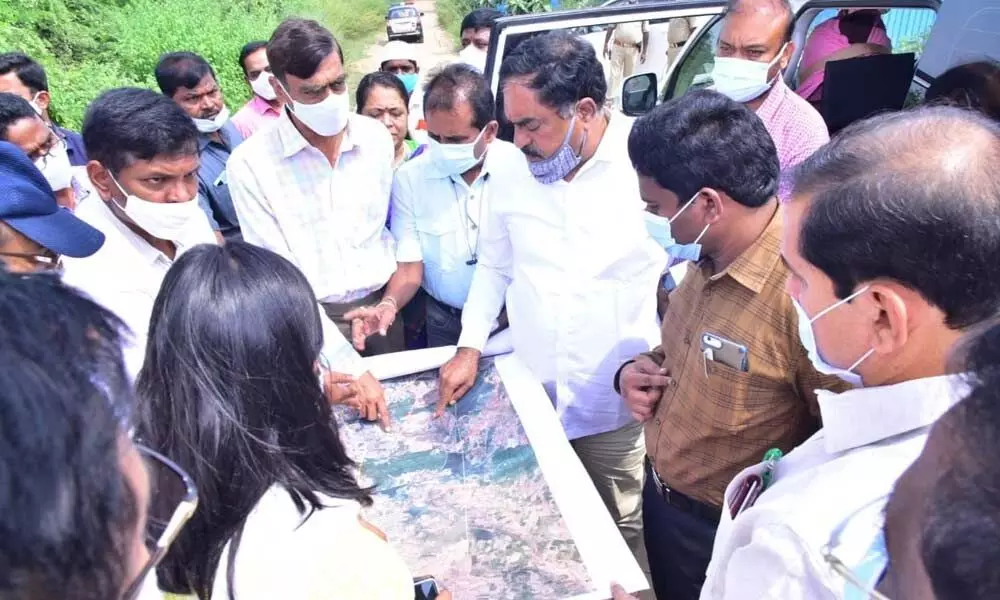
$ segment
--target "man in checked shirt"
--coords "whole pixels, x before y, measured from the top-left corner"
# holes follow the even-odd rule
[[[779,162],[775,146],[761,119],[750,109],[713,91],[696,91],[662,105],[636,122],[630,134],[628,148],[647,210],[647,229],[672,257],[694,260],[680,284],[671,292],[663,320],[661,345],[623,365],[614,382],[637,420],[645,422],[647,468],[643,499],[643,524],[654,589],[659,600],[697,599],[704,580],[728,482],[742,469],[758,462],[772,446],[788,452],[818,429],[815,389],[844,390],[841,380],[815,372],[799,339],[796,312],[784,287],[788,272],[780,257],[781,216],[777,196]]]

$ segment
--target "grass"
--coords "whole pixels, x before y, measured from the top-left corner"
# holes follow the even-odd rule
[[[250,40],[267,40],[276,25],[287,16],[301,16],[316,19],[330,28],[343,45],[348,63],[364,56],[365,48],[383,25],[388,0],[0,0],[0,51],[22,50],[45,65],[53,98],[52,115],[64,125],[78,130],[87,104],[105,89],[124,86],[156,87],[152,71],[161,53],[186,49],[201,54],[212,64],[231,110],[236,110],[251,96],[237,61],[240,48]]]

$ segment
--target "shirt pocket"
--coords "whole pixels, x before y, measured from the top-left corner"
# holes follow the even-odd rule
[[[465,239],[461,237],[461,233],[453,221],[439,214],[432,217],[417,217],[416,222],[416,229],[420,240],[422,257],[425,264],[430,264],[442,271],[453,271],[460,263],[459,258],[469,252],[465,245]],[[461,256],[456,254],[461,247]]]

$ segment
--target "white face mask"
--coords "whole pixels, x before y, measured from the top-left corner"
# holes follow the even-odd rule
[[[481,72],[485,72],[487,57],[487,53],[481,50],[474,45],[470,44],[460,51],[458,55],[460,61],[476,68]]]
[[[230,114],[228,109],[224,104],[223,107],[219,113],[214,117],[210,119],[202,119],[196,118],[192,119],[200,133],[213,133],[219,130],[229,120]]]
[[[37,103],[37,99],[41,92],[37,92],[32,98],[29,102],[32,107],[39,117],[43,116],[42,110]]]
[[[138,226],[151,235],[162,240],[175,241],[187,237],[185,233],[190,233],[197,219],[205,218],[197,200],[197,196],[188,201],[171,203],[160,203],[147,201],[133,194],[128,194],[112,174],[111,179],[126,197],[126,202],[124,206],[114,200],[115,204]]]
[[[485,155],[477,157],[475,153],[475,148],[485,132],[485,127],[473,142],[462,144],[443,144],[429,138],[429,145],[428,152],[431,161],[441,174],[447,176],[459,175],[471,169],[481,162]]]
[[[869,286],[865,286],[847,297],[826,308],[810,318],[798,301],[792,298],[798,317],[798,328],[800,341],[807,351],[810,361],[818,372],[829,375],[834,375],[857,388],[863,386],[862,377],[852,371],[875,352],[873,347],[858,359],[846,370],[829,364],[820,355],[812,326],[813,323],[823,316],[869,290]]]
[[[779,61],[783,54],[785,47],[784,45],[772,61],[765,63],[749,60],[730,57],[715,57],[713,70],[711,75],[714,83],[713,89],[737,102],[743,103],[752,101],[766,92],[775,82],[780,73],[772,80],[767,79],[772,66]]]
[[[307,127],[320,136],[331,137],[340,133],[346,128],[350,114],[349,91],[345,89],[342,93],[329,93],[327,97],[315,104],[304,104],[292,99],[291,112]],[[289,98],[292,97],[279,81]]]
[[[271,85],[269,81],[271,73],[266,71],[263,71],[254,79],[250,81],[251,88],[256,95],[265,100],[272,101],[276,99],[276,93]]]
[[[54,191],[59,191],[70,187],[72,178],[72,166],[69,160],[67,150],[64,143],[60,142],[53,147],[45,159],[38,159],[35,163],[36,167],[40,170]]]

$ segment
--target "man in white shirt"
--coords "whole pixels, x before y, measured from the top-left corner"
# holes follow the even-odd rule
[[[392,232],[397,241],[397,262],[421,262],[423,266],[423,288],[426,293],[426,322],[428,347],[457,345],[461,331],[461,312],[467,297],[478,257],[479,241],[489,213],[489,194],[503,189],[504,182],[491,178],[494,168],[503,169],[505,164],[524,165],[524,156],[510,143],[495,138],[498,130],[493,96],[486,78],[474,67],[459,62],[444,68],[431,79],[425,88],[430,145],[429,151],[401,166],[395,176],[392,197]]]
[[[96,193],[77,206],[76,215],[105,235],[105,242],[99,251],[87,258],[64,258],[66,280],[118,315],[132,331],[132,339],[125,349],[126,366],[134,377],[142,366],[150,315],[163,278],[176,257],[196,244],[216,242],[213,232],[197,201],[199,159],[198,154],[198,132],[191,120],[172,100],[149,90],[133,88],[122,88],[105,92],[89,106],[82,131],[90,160],[86,172]]]
[[[504,193],[491,196],[489,218],[479,240],[478,262],[462,316],[462,332],[457,355],[442,367],[439,411],[458,400],[473,384],[481,351],[506,298],[515,351],[539,379],[552,400],[565,431],[633,552],[641,554],[641,490],[644,449],[642,431],[613,387],[614,374],[623,362],[657,343],[655,284],[668,257],[645,232],[643,206],[626,148],[631,121],[620,115],[610,116],[604,108],[607,90],[602,68],[593,46],[579,37],[559,32],[537,36],[523,42],[505,60],[500,71],[506,117],[514,127],[514,142],[528,158],[528,168],[513,162],[491,172],[491,178],[504,182]]]
[[[951,349],[963,333],[992,318],[1000,301],[1000,279],[995,276],[1000,245],[1000,179],[994,166],[1000,161],[1000,127],[975,113],[939,107],[881,116],[851,127],[805,162],[796,175],[791,203],[784,207],[782,254],[791,272],[787,287],[798,308],[800,337],[816,369],[862,387],[841,393],[817,392],[823,429],[769,469],[766,462],[746,469],[729,484],[702,599],[842,598],[846,584],[820,552],[828,546],[836,560],[852,569],[872,570],[862,559],[881,531],[880,513],[894,482],[922,451],[930,425],[966,394],[962,382],[947,374]],[[765,484],[757,504],[744,501],[744,483]]]
[[[367,355],[403,350],[402,322],[396,319],[401,291],[418,265],[396,265],[394,238],[385,227],[391,189],[394,146],[384,125],[363,115],[351,114],[342,50],[330,32],[314,21],[292,18],[279,25],[266,46],[272,74],[270,81],[286,109],[273,126],[259,131],[235,150],[226,166],[230,188],[245,240],[273,251],[292,261],[305,274],[330,320]],[[358,379],[366,396],[382,399],[382,389],[368,373]],[[378,308],[378,320],[361,319],[355,308]]]

